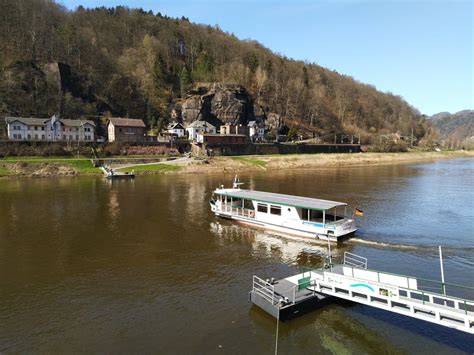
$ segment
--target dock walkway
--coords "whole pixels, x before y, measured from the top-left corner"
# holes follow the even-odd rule
[[[336,298],[347,300],[445,326],[469,333],[474,335],[474,299],[469,299],[446,294],[447,287],[458,288],[466,294],[474,295],[474,288],[394,274],[367,269],[367,259],[346,252],[343,264],[329,265],[322,269],[310,270],[278,281],[266,280],[254,276],[250,298],[253,303],[280,320],[286,320],[324,305]],[[438,293],[428,290],[428,283],[435,284],[442,293]]]

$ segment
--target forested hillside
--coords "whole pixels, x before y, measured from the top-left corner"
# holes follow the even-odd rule
[[[398,96],[377,91],[374,87],[360,83],[349,77],[313,64],[292,60],[276,54],[254,41],[242,41],[219,28],[191,23],[185,17],[177,19],[139,9],[129,9],[124,7],[85,9],[81,7],[71,12],[51,0],[0,0],[0,113],[9,115],[46,116],[58,113],[63,117],[73,118],[82,116],[95,117],[106,114],[143,118],[151,127],[170,119],[171,109],[199,82],[213,82],[243,85],[251,95],[255,105],[261,108],[265,115],[277,115],[286,126],[321,135],[337,132],[360,134],[368,141],[371,134],[397,133],[408,136],[413,128],[417,138],[422,138],[429,128],[420,113]]]
[[[433,125],[438,131],[442,142],[446,147],[453,148],[457,148],[474,149],[474,110],[464,110],[453,114],[446,112],[439,113],[430,117]]]

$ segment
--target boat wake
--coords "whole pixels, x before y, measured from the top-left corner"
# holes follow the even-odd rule
[[[370,240],[358,238],[352,238],[347,241],[347,243],[370,245],[369,246],[384,248],[388,248],[402,250],[430,251],[434,250],[436,253],[438,249],[438,245],[421,245],[401,244],[384,242],[380,241]],[[452,246],[443,246],[443,252],[457,252],[461,251],[466,252],[474,252],[474,247],[466,246],[458,246],[460,247]]]
[[[352,238],[347,241],[347,243],[362,244],[368,245],[376,247],[380,247],[397,249],[412,250],[417,250],[423,247],[418,245],[399,244],[383,242],[379,241],[362,239],[358,238]]]

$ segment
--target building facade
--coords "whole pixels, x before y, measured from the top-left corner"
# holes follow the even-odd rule
[[[217,130],[216,131],[216,127],[205,121],[194,121],[194,122],[187,126],[186,130],[188,134],[188,139],[193,141],[197,141],[198,134],[216,134]]]
[[[168,124],[167,130],[168,134],[178,138],[184,137],[186,134],[186,130],[182,124],[174,122],[169,125]]]
[[[109,121],[107,130],[108,132],[108,142],[123,142],[138,143],[147,141],[146,131],[146,127],[142,119],[118,118],[110,118]]]
[[[248,137],[250,136],[250,127],[241,125],[233,125],[228,123],[223,125],[220,128],[220,133],[224,135],[244,135]]]
[[[93,121],[87,120],[82,120],[60,119],[55,115],[50,118],[34,118],[12,117],[5,117],[7,128],[7,135],[9,140],[18,141],[60,141],[95,142],[95,125]]]
[[[196,138],[197,143],[208,144],[245,144],[247,141],[247,136],[243,135],[235,134],[205,134],[199,133]]]
[[[249,135],[252,141],[255,142],[264,141],[265,131],[265,129],[263,125],[255,121],[250,121],[247,126],[249,127]]]

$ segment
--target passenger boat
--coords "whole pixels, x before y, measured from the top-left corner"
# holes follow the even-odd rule
[[[232,188],[221,187],[214,190],[213,198],[210,202],[211,210],[218,216],[235,220],[247,224],[282,233],[286,236],[316,240],[338,241],[349,237],[356,232],[355,221],[353,217],[347,217],[348,204],[340,202],[304,197],[250,190],[240,189],[240,183],[236,176]]]

